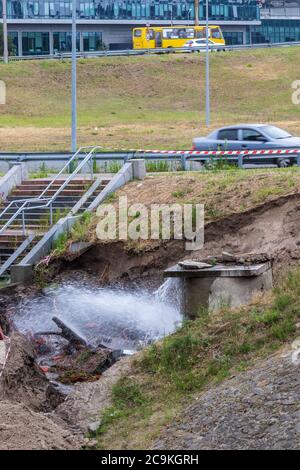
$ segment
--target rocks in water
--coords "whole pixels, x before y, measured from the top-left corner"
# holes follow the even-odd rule
[[[122,355],[122,351],[114,351],[107,348],[98,348],[94,350],[86,348],[69,355],[63,356],[55,365],[50,368],[50,371],[58,374],[58,380],[64,384],[72,384],[77,382],[81,382],[98,380],[102,373],[107,369],[113,365],[116,361]]]
[[[65,338],[74,346],[87,346],[87,343],[85,339],[77,333],[70,327],[64,322],[60,319],[58,317],[54,316],[52,320],[61,330],[59,334]]]

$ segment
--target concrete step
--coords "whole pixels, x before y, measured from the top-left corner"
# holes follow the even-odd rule
[[[47,210],[40,212],[42,211],[37,212],[39,211],[31,212],[25,211],[24,214],[25,219],[33,217],[34,218],[39,218],[48,216],[49,213],[50,215],[50,211],[48,208]],[[4,214],[3,214],[0,220],[8,220],[16,213],[14,212],[8,211]],[[22,213],[19,213],[16,217],[18,218],[16,219],[22,219]],[[55,210],[53,210],[53,213],[55,213]]]
[[[20,196],[24,196],[28,198],[31,197],[36,197],[40,196],[41,192],[40,190],[20,190],[16,189],[10,193],[10,197],[14,197],[16,199],[20,198],[18,197]],[[65,189],[61,191],[59,195],[66,196],[81,196],[83,195],[85,191],[83,190],[82,190]],[[56,190],[48,190],[44,195],[44,197],[49,197],[53,196],[56,192]]]
[[[19,185],[14,189],[19,190],[26,191],[33,190],[37,191],[42,192],[46,189],[46,186],[42,185],[25,185],[21,184],[23,185]],[[65,189],[76,190],[86,191],[90,186],[90,184],[86,185],[72,184],[68,184]],[[61,185],[50,185],[52,186],[48,189],[58,191],[56,190],[60,189]]]
[[[17,247],[24,241],[22,240],[14,241],[13,239],[11,240],[6,240],[4,241],[0,240],[0,254],[2,249],[3,248],[9,247],[13,248]]]
[[[34,224],[26,224],[26,233],[30,232],[34,232],[38,231],[38,232],[50,230],[48,225]],[[22,231],[21,224],[15,223],[13,223],[8,227],[13,230],[17,230]]]
[[[63,195],[59,195],[55,200],[53,204],[55,204],[58,202],[64,202],[73,201],[77,202],[81,197],[81,195],[79,196]],[[17,198],[10,195],[10,196],[7,197],[7,201],[9,201],[10,202],[15,200]],[[26,195],[18,197],[18,199],[22,200],[24,199],[28,199],[28,196],[24,196]],[[7,203],[6,205],[8,205]]]
[[[8,255],[8,257],[15,251],[15,247],[4,246],[6,247],[1,247],[0,256],[1,257]]]

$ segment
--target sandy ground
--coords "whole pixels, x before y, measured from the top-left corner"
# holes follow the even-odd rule
[[[0,450],[70,450],[80,448],[82,441],[78,438],[68,429],[60,424],[56,423],[44,413],[34,411],[22,403],[18,403],[4,400],[0,402],[0,414],[1,418],[0,427]]]
[[[11,337],[11,350],[2,376],[0,380],[0,450],[39,449],[75,449],[80,448],[83,442],[66,423],[47,412],[48,405],[47,398],[48,383],[43,375],[37,368],[34,363],[35,356],[31,346],[26,339],[14,332]]]

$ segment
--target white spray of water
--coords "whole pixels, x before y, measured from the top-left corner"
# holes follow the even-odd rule
[[[23,302],[14,317],[14,322],[18,330],[25,334],[49,331],[57,331],[57,327],[52,320],[53,316],[57,316],[78,333],[85,337],[89,343],[95,345],[101,343],[109,345],[109,340],[112,347],[129,348],[134,348],[133,343],[139,338],[145,342],[159,338],[174,331],[181,321],[181,317],[176,296],[171,295],[173,283],[168,279],[155,294],[144,291],[127,291],[119,289],[97,288],[92,288],[80,285],[68,284],[55,288],[45,290],[43,295]],[[116,345],[110,338],[119,338]]]

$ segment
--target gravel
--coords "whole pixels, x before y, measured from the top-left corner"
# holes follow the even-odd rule
[[[268,359],[257,364],[255,368],[230,379],[199,396],[176,420],[163,431],[160,437],[155,443],[155,449],[182,449],[186,450],[217,449],[235,450],[250,449],[300,449],[300,363],[292,360],[292,354],[296,352],[289,350],[273,356]]]

